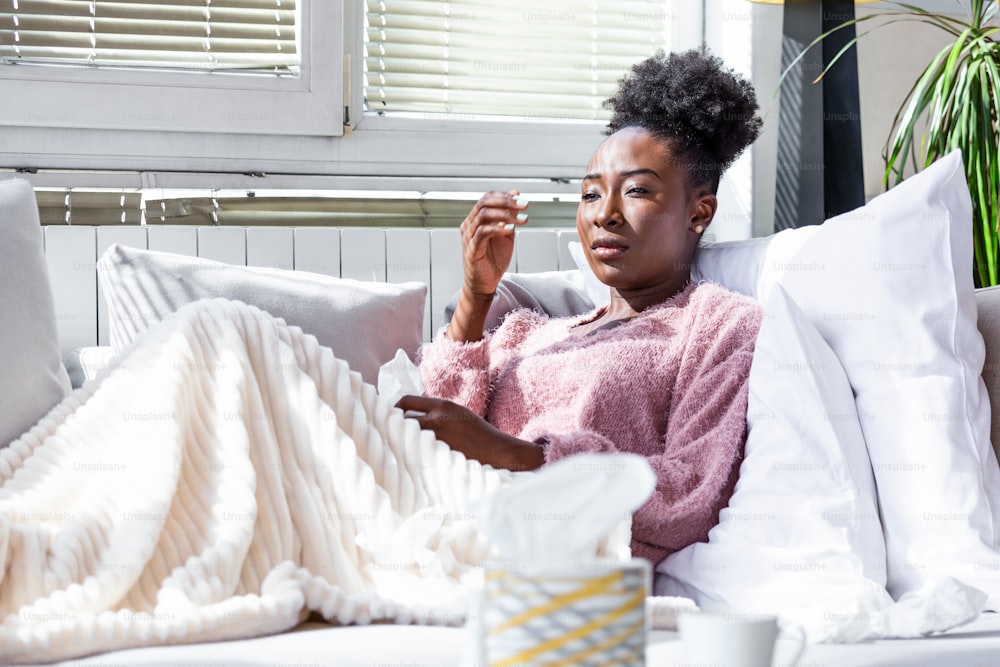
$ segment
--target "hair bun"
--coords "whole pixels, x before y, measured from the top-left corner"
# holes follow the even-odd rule
[[[684,161],[693,184],[709,186],[715,192],[722,173],[759,135],[762,124],[755,92],[751,83],[723,63],[721,59],[703,50],[694,50],[666,55],[661,51],[637,64],[620,80],[617,92],[603,104],[614,112],[605,132],[609,134],[625,127],[638,126],[650,131],[653,135],[671,142],[676,158]]]

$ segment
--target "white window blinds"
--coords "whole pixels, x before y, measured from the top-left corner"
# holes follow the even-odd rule
[[[0,61],[19,62],[215,70],[237,69],[295,74],[299,65],[295,0],[0,0]]]
[[[529,119],[607,119],[600,103],[614,92],[618,80],[635,63],[653,54],[658,49],[671,50],[672,4],[683,5],[680,0],[551,0],[545,3],[514,0],[367,0],[366,29],[366,104],[368,111],[401,111],[456,114],[516,116]]]

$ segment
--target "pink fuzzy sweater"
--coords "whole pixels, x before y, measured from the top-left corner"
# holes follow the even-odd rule
[[[745,440],[749,369],[762,311],[754,301],[711,283],[692,284],[667,303],[651,307],[637,317],[614,328],[579,337],[569,335],[572,325],[596,318],[602,309],[583,317],[550,319],[526,309],[511,312],[496,331],[476,343],[458,343],[448,339],[443,328],[434,341],[421,348],[419,367],[426,395],[454,400],[486,418],[494,426],[521,439],[543,443],[547,463],[580,452],[632,452],[646,457],[659,479],[655,492],[633,517],[632,552],[657,564],[670,554],[694,542],[704,540],[733,491]]]

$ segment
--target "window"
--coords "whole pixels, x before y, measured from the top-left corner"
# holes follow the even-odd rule
[[[45,0],[7,0],[5,11],[0,12],[0,60],[9,63],[41,63],[111,67],[151,67],[175,69],[232,70],[283,73],[295,73],[299,66],[295,0],[183,0],[171,2],[150,2],[142,5],[104,0],[92,0],[72,2]]]
[[[228,170],[244,158],[249,172],[257,153],[281,154],[281,141],[256,137],[335,137],[343,134],[343,41],[344,5],[341,0],[183,0],[139,3],[107,0],[0,0],[0,81],[5,102],[0,108],[0,135],[4,165],[24,168],[191,169]],[[244,145],[249,135],[255,138],[250,146]],[[284,152],[295,155],[294,146]]]
[[[633,0],[629,2],[579,2],[575,0],[555,0],[545,3],[515,0],[499,3],[492,0],[366,0],[366,98],[368,111],[405,111],[469,115],[520,117],[530,119],[574,119],[605,120],[609,115],[601,103],[614,92],[618,80],[635,63],[662,49],[671,50],[673,24],[685,22],[671,12],[673,3],[660,0]]]
[[[260,62],[257,55],[274,47],[272,10],[279,0],[129,0],[0,0],[0,168],[34,171],[33,183],[50,190],[47,220],[63,225],[69,209],[71,222],[137,220],[135,198],[177,200],[176,191],[197,191],[190,219],[171,215],[173,223],[213,221],[212,192],[223,193],[217,213],[223,225],[250,219],[263,200],[238,202],[240,192],[287,191],[297,202],[275,202],[274,209],[290,211],[278,224],[327,215],[331,202],[322,193],[336,190],[407,191],[407,204],[391,203],[418,225],[450,224],[484,190],[493,188],[552,194],[552,224],[569,224],[582,170],[601,138],[605,115],[601,104],[630,65],[655,51],[694,48],[706,39],[715,51],[748,75],[756,71],[757,47],[750,44],[751,11],[730,0],[608,0],[498,3],[491,0],[280,0],[281,58]],[[747,237],[753,197],[747,160],[731,169],[714,231],[722,239]],[[143,47],[137,68],[114,66],[145,35],[139,18],[113,14],[128,7],[179,17],[156,56]],[[27,57],[51,59],[59,49],[100,66],[25,64]],[[434,193],[464,193],[461,204],[436,201]],[[284,27],[289,16],[295,17],[294,58],[286,59],[293,44]],[[184,67],[165,67],[181,47],[187,48]],[[235,19],[241,13],[267,19],[248,28]],[[20,65],[14,47],[14,14],[19,13]],[[236,54],[227,65],[216,59],[221,51]],[[319,192],[314,202],[300,193]],[[116,25],[125,36],[110,38]],[[94,202],[83,191],[101,193]],[[771,88],[760,88],[762,103]]]
[[[436,172],[468,177],[577,179],[602,136],[604,112],[600,105],[630,65],[658,50],[694,48],[701,43],[701,3],[678,0],[648,0],[532,3],[522,0],[500,3],[483,0],[366,0],[364,72],[359,69],[350,87],[365,91],[364,100],[353,97],[352,118],[358,118],[357,134],[383,138],[376,151],[384,158],[379,168],[404,167],[412,173]]]
[[[295,0],[296,36],[300,65],[278,63],[279,74],[247,74],[232,68],[198,67],[205,72],[154,67],[132,68],[14,64],[13,46],[6,47],[0,69],[0,84],[9,103],[0,107],[0,166],[25,170],[69,169],[143,173],[190,173],[189,187],[204,187],[206,174],[247,173],[239,187],[254,187],[252,174],[286,174],[437,179],[575,179],[601,137],[599,120],[569,119],[561,109],[527,116],[394,112],[382,115],[365,111],[364,46],[367,5],[363,0]],[[191,21],[178,21],[189,34],[166,45],[203,45],[202,33],[222,31],[203,18],[238,11],[241,1],[259,8],[278,0],[178,0],[174,3],[67,0],[16,0],[0,0],[3,44],[14,43],[14,14],[19,13],[22,60],[38,40],[76,44],[75,56],[107,60],[106,43],[126,43],[129,39],[102,43],[91,30],[137,19],[107,15],[118,5],[145,10],[162,5],[185,6]],[[574,16],[632,26],[642,23],[637,17],[665,17],[670,29],[661,46],[687,48],[701,43],[701,4],[669,0],[634,0],[625,4],[602,0],[571,11]],[[580,65],[592,56],[564,58],[570,73],[590,81],[589,118],[627,58],[611,50],[595,69]],[[560,41],[559,32],[569,26],[581,36],[579,21],[558,21],[570,11],[564,2],[555,9],[529,9],[520,1],[514,17],[536,21],[535,32],[549,34],[554,49],[563,50],[578,40]],[[75,30],[66,38],[29,32],[32,25],[53,27],[74,13],[61,11],[28,22],[28,13],[41,14],[40,6],[76,7]],[[475,7],[468,3],[456,12],[489,19],[491,10],[482,0]],[[450,0],[409,0],[410,7],[460,6]],[[460,183],[416,185],[416,189],[462,190]],[[597,41],[579,41],[580,49],[590,55]],[[491,31],[489,20],[464,29]],[[649,53],[657,47],[646,36],[641,48]],[[433,25],[417,13],[408,19]],[[156,178],[143,176],[142,188]]]

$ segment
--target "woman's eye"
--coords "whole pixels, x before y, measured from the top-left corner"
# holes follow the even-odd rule
[[[593,192],[585,192],[581,194],[581,201],[592,201],[597,199],[598,195]]]
[[[637,186],[632,186],[627,190],[626,194],[646,194],[648,191],[644,188]]]

